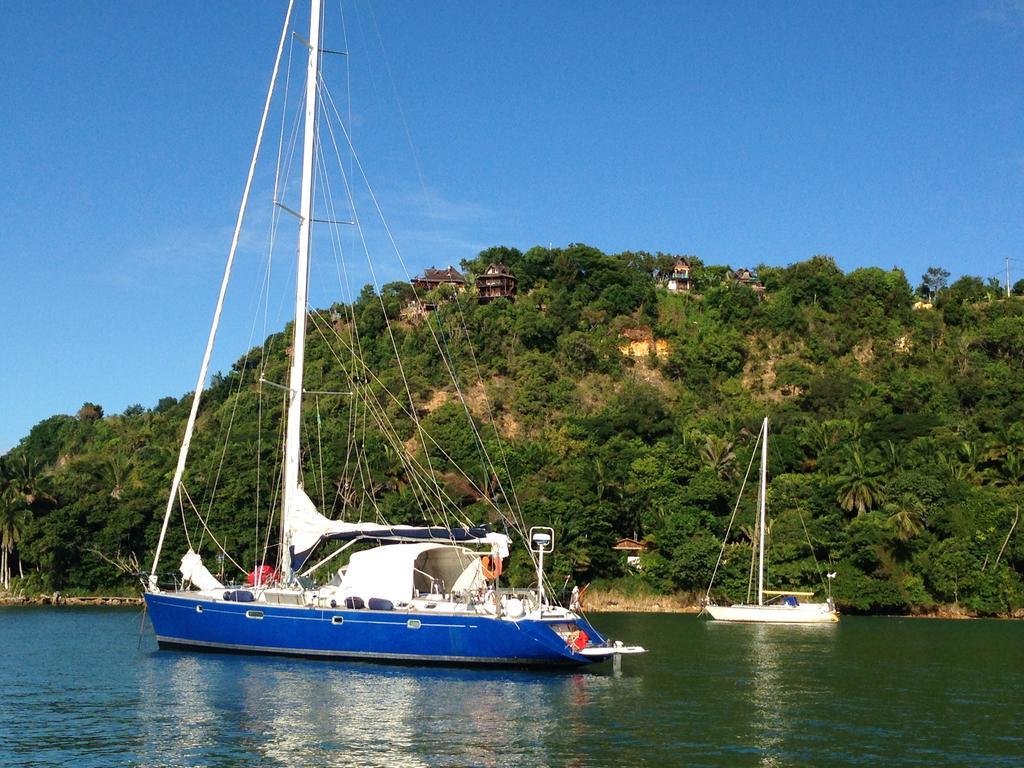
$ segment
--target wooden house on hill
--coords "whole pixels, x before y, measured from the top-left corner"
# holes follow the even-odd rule
[[[691,270],[691,266],[689,262],[684,259],[680,259],[675,264],[671,274],[666,281],[666,287],[668,291],[674,293],[690,291],[692,287],[692,283],[690,274]]]
[[[489,265],[484,273],[475,279],[479,303],[486,303],[497,298],[506,298],[513,301],[517,288],[517,278],[505,264],[498,262]]]
[[[746,268],[742,268],[732,273],[731,278],[736,282],[751,288],[759,297],[763,299],[765,295],[765,287],[762,281],[750,270]]]
[[[633,538],[621,538],[612,548],[613,550],[625,553],[627,566],[636,570],[641,570],[640,556],[647,548],[646,544]]]
[[[460,291],[465,289],[467,285],[466,278],[451,265],[446,269],[441,270],[433,268],[425,269],[423,275],[415,277],[411,281],[413,288],[418,292],[426,292],[437,288],[442,285],[450,285]]]

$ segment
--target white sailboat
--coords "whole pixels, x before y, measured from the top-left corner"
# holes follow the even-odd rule
[[[726,606],[717,605],[710,601],[710,586],[703,611],[715,620],[729,622],[797,624],[831,624],[839,621],[839,615],[830,596],[823,602],[804,601],[814,596],[814,591],[774,590],[765,589],[765,542],[767,525],[766,502],[767,483],[768,421],[767,416],[763,422],[761,432],[761,459],[757,529],[758,535],[757,604],[738,603]]]
[[[581,666],[645,650],[605,638],[579,611],[557,605],[544,585],[544,556],[555,548],[552,528],[527,528],[511,494],[504,494],[505,510],[487,496],[508,534],[472,523],[444,489],[430,463],[410,454],[396,431],[389,431],[393,452],[419,480],[417,501],[424,500],[417,520],[433,519],[434,525],[397,525],[384,520],[378,509],[373,520],[325,517],[303,487],[303,429],[304,363],[309,307],[310,260],[313,223],[353,224],[316,218],[314,208],[315,174],[318,164],[318,126],[324,111],[318,100],[325,87],[320,66],[322,53],[321,0],[311,0],[303,109],[302,176],[299,211],[292,211],[274,199],[272,203],[298,219],[294,319],[288,384],[266,381],[286,394],[279,544],[246,569],[240,566],[227,584],[208,570],[192,538],[180,562],[180,577],[170,583],[159,567],[170,521],[178,511],[183,521],[194,511],[208,555],[230,556],[184,489],[185,468],[242,223],[291,16],[289,8],[239,215],[150,574],[143,584],[145,601],[160,647],[418,663]],[[529,550],[536,567],[536,582],[522,589],[499,584],[503,560],[509,556],[513,532]],[[384,406],[398,400],[358,359],[359,369],[344,384],[366,393],[362,406],[383,421]],[[349,562],[320,582],[312,581],[332,557],[348,553]],[[334,549],[310,567],[310,556],[319,545]],[[416,416],[414,402],[397,409]],[[429,437],[418,432],[424,452]]]

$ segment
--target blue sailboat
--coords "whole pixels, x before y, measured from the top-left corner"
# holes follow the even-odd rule
[[[558,606],[544,584],[544,557],[554,551],[554,531],[548,527],[525,530],[521,515],[504,515],[506,533],[466,523],[453,525],[459,511],[443,490],[428,461],[425,468],[407,454],[402,466],[426,473],[419,487],[423,494],[435,492],[440,525],[402,525],[328,518],[320,512],[303,487],[301,446],[310,262],[314,216],[314,179],[320,106],[322,41],[320,0],[311,1],[303,110],[302,177],[299,211],[293,211],[276,200],[274,204],[299,219],[295,307],[289,383],[275,385],[286,392],[280,537],[275,566],[256,562],[245,583],[227,584],[211,572],[191,546],[183,556],[173,585],[161,581],[160,563],[170,521],[177,510],[185,517],[183,477],[254,173],[291,18],[289,4],[271,84],[209,336],[150,573],[143,586],[146,605],[160,647],[395,662],[473,665],[580,666],[645,650],[608,639],[586,619],[578,605]],[[527,588],[504,587],[499,577],[516,535],[529,550],[536,569],[536,581]],[[195,510],[203,531],[228,555],[211,531],[206,517]],[[371,375],[361,370],[351,384],[367,386]],[[311,555],[320,548],[332,550],[310,565]],[[333,559],[346,563],[335,570],[327,565]],[[403,452],[403,443],[397,442],[393,451]]]

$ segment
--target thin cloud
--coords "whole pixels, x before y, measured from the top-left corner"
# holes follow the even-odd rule
[[[477,202],[444,197],[438,191],[430,189],[424,189],[404,194],[401,201],[409,210],[416,211],[430,219],[437,221],[445,221],[480,222],[493,220],[497,213]]]
[[[986,0],[978,6],[976,17],[981,21],[1012,31],[1024,31],[1024,0]]]

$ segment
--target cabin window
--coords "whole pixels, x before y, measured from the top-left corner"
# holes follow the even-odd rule
[[[263,611],[257,610],[247,610],[246,613],[246,617],[250,619],[262,619],[264,615]]]
[[[417,619],[409,619],[407,622],[407,628],[414,629],[419,629],[421,626],[421,621]]]
[[[204,610],[202,605],[196,605],[196,612],[201,614],[203,611]]]
[[[332,624],[336,625],[340,625],[344,623],[344,617],[342,616],[336,616],[332,617]]]

